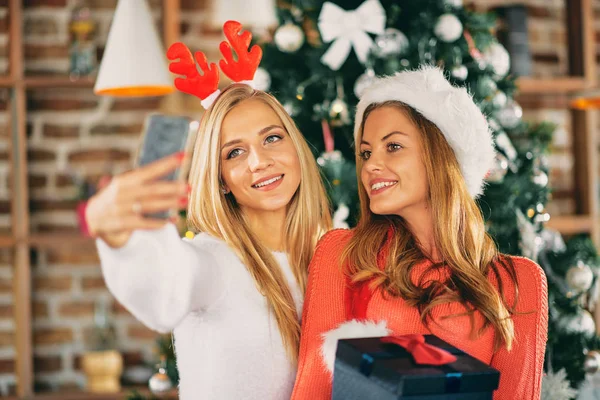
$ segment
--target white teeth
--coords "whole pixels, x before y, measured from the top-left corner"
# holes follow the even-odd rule
[[[280,176],[272,178],[268,180],[255,185],[253,186],[256,187],[262,187],[268,185],[281,179],[282,177],[282,175],[280,175]]]
[[[371,190],[378,190],[384,187],[395,185],[398,182],[396,181],[393,181],[389,182],[380,182],[376,183],[371,186]]]

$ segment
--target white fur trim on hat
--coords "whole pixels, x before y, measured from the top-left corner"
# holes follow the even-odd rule
[[[377,78],[364,92],[357,106],[354,135],[356,144],[365,109],[371,104],[394,100],[402,102],[412,107],[439,128],[452,148],[458,161],[469,192],[474,199],[482,194],[485,183],[484,178],[493,165],[495,156],[492,135],[485,117],[465,88],[455,87],[446,79],[441,69],[433,66],[424,66],[419,69],[400,72],[392,76]]]
[[[372,321],[363,321],[353,320],[341,324],[336,328],[321,335],[323,339],[323,343],[321,349],[321,355],[329,373],[333,375],[338,340],[343,339],[377,337],[384,337],[389,335],[390,331],[387,327],[386,321],[381,321],[377,323]]]

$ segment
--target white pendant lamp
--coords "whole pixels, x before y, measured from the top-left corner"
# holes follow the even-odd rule
[[[155,96],[165,95],[174,92],[173,82],[167,67],[166,55],[157,32],[146,0],[119,0],[117,6],[108,36],[107,42],[94,89],[95,94],[124,97]]]

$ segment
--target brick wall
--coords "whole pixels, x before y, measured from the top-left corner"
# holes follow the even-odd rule
[[[157,98],[130,100],[99,98],[88,88],[54,88],[50,89],[31,89],[28,93],[27,143],[32,232],[74,232],[78,229],[74,209],[77,199],[76,178],[95,181],[104,173],[118,173],[130,168],[144,116],[164,106],[163,100]],[[84,377],[80,369],[80,354],[90,346],[85,340],[92,328],[94,303],[102,299],[111,299],[103,283],[94,247],[91,243],[85,246],[69,246],[59,249],[34,249],[32,256],[32,277],[33,329],[36,387],[41,390],[84,385]],[[26,0],[24,13],[26,72],[30,74],[66,74],[68,70],[68,40],[67,22],[74,0]],[[551,179],[557,192],[549,210],[553,214],[573,212],[571,168],[572,160],[569,114],[565,111],[566,98],[558,96],[519,97],[528,120],[551,120],[559,125],[553,144]],[[564,75],[567,69],[563,0],[526,0],[535,76]],[[0,395],[4,394],[3,387],[14,387],[14,328],[12,320],[12,266],[9,252],[0,250]],[[217,57],[221,33],[210,21],[209,0],[182,0],[182,40],[191,48],[204,50],[209,58]],[[153,359],[155,334],[147,330],[114,301],[112,305],[120,349],[125,354],[127,366]],[[0,90],[0,233],[10,231],[10,217],[7,157],[7,91]],[[116,0],[89,0],[98,28],[96,40],[101,54],[108,32]],[[7,71],[7,0],[0,0],[0,76]],[[198,102],[190,96],[174,96],[189,113],[199,112]],[[503,0],[478,0],[467,2],[483,10],[503,4]],[[150,0],[156,24],[160,27],[162,0]],[[600,12],[600,0],[595,0],[595,6]],[[596,19],[600,29],[600,15]]]

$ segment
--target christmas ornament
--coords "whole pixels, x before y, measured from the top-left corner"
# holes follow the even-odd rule
[[[576,265],[569,268],[566,274],[566,279],[567,283],[571,289],[577,292],[582,292],[586,291],[591,287],[594,277],[593,272],[589,266],[579,260]]]
[[[268,91],[271,84],[271,78],[269,73],[263,68],[259,67],[256,71],[253,80],[255,90]]]
[[[149,383],[149,388],[153,394],[160,394],[165,392],[171,389],[173,385],[171,381],[166,372],[166,357],[163,355],[161,355],[161,361],[159,365],[158,371],[150,378]]]
[[[360,98],[364,90],[374,82],[375,78],[375,74],[374,69],[368,68],[363,74],[359,76],[355,83],[354,88],[354,92],[357,98],[361,99]]]
[[[542,230],[540,235],[544,241],[544,249],[552,252],[559,253],[566,251],[566,246],[561,234],[557,231],[550,229],[546,228]]]
[[[495,113],[496,117],[503,127],[507,129],[512,129],[516,127],[520,123],[523,113],[521,106],[513,100],[511,99],[507,101],[506,105]]]
[[[457,8],[462,8],[463,6],[463,0],[444,0],[444,4],[447,6]]]
[[[333,121],[332,120],[332,125],[347,125],[351,122],[349,110],[347,103],[343,99],[338,97],[332,101],[329,112],[330,117],[335,120]],[[335,124],[335,121],[341,122],[339,124]]]
[[[577,394],[577,390],[570,387],[570,382],[568,381],[565,369],[564,368],[555,373],[550,371],[543,376],[542,381],[542,389],[541,400],[569,400],[574,398]]]
[[[496,79],[500,79],[507,75],[510,68],[510,57],[506,49],[499,42],[493,42],[483,53],[483,58],[487,64],[491,66],[494,72]]]
[[[503,131],[500,131],[496,136],[495,141],[497,146],[508,158],[511,163],[515,161],[518,155],[518,154],[511,141],[507,134]],[[510,163],[508,167],[511,167]]]
[[[384,8],[378,0],[367,0],[356,9],[348,11],[330,2],[324,3],[318,18],[318,25],[322,40],[326,43],[333,42],[322,57],[321,62],[334,70],[338,70],[344,63],[353,47],[359,61],[364,64],[367,60],[369,52],[373,46],[373,41],[367,33],[380,34],[384,33],[386,17]]]
[[[387,28],[384,33],[376,37],[375,42],[375,46],[373,47],[373,51],[376,56],[382,58],[390,56],[402,55],[408,49],[409,43],[408,39],[404,33],[394,28]]]
[[[293,23],[288,21],[277,29],[274,35],[274,41],[278,49],[283,52],[292,53],[296,52],[304,43],[305,37],[302,29],[298,26]]]
[[[487,76],[482,76],[484,77],[479,78],[476,85],[476,89],[479,94],[481,98],[487,98],[492,96],[497,90],[497,85],[494,80]]]
[[[297,115],[299,111],[299,107],[298,106],[295,102],[291,101],[287,101],[283,103],[284,110],[285,109],[289,115],[293,117]]]
[[[591,374],[595,374],[600,368],[600,352],[593,350],[594,351],[589,351],[586,355],[584,362],[583,368],[585,372]]]
[[[346,221],[349,215],[349,209],[344,203],[340,203],[337,210],[333,213],[333,229],[348,229],[349,227]]]
[[[427,38],[429,37],[423,36],[419,41],[417,46],[419,55],[419,60],[421,64],[433,64],[435,57],[436,50],[437,46],[437,39],[433,37]]]
[[[503,181],[506,174],[508,170],[508,159],[504,155],[500,153],[496,153],[494,166],[492,168],[488,173],[486,180],[492,183],[500,183]]]
[[[451,75],[455,78],[464,81],[467,79],[468,75],[468,70],[466,66],[464,65],[457,65],[459,66],[454,66],[451,71]]]
[[[546,187],[548,183],[549,179],[547,174],[542,170],[538,168],[536,170],[535,168],[532,178],[532,182],[542,187]]]
[[[579,314],[562,315],[558,322],[558,326],[563,330],[568,333],[579,333],[584,335],[588,337],[595,335],[596,329],[595,322],[592,316],[588,310],[582,309]]]
[[[499,109],[504,108],[506,104],[508,99],[505,93],[501,91],[497,91],[494,95],[492,99],[492,103],[495,108]]]
[[[519,247],[523,256],[537,262],[537,258],[540,250],[542,249],[543,243],[543,239],[537,233],[536,225],[535,225],[524,215],[520,209],[516,209],[517,224],[520,235]]]
[[[462,34],[463,30],[463,26],[459,19],[453,14],[446,13],[439,17],[435,25],[434,30],[435,35],[441,40],[448,43],[451,43],[457,40]]]

